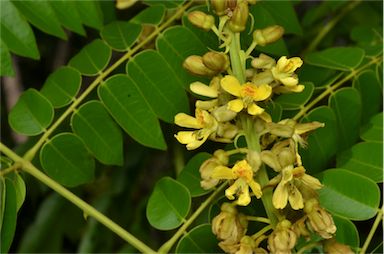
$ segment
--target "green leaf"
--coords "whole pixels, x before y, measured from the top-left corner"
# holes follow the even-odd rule
[[[76,135],[69,133],[62,133],[57,135],[47,142],[45,143],[40,152],[40,159],[42,167],[49,176],[61,184],[68,187],[74,187],[92,181],[94,177],[94,172],[95,162],[85,147],[83,143]]]
[[[32,136],[37,135],[43,132],[45,128],[49,126],[53,120],[54,112],[53,108],[49,100],[42,95],[37,90],[33,89],[28,89],[27,91],[23,92],[16,104],[11,110],[9,116],[9,123],[12,128],[17,132],[25,135]]]
[[[42,31],[49,34],[59,37],[59,38],[66,39],[67,37],[64,31],[61,27],[59,22],[52,8],[47,0],[41,0],[39,1],[13,1],[13,3],[17,8],[25,17],[28,21]]]
[[[75,69],[70,67],[65,66],[59,68],[49,76],[42,87],[41,92],[52,104],[55,108],[59,108],[68,105],[75,97],[79,91],[81,84],[81,76],[80,72]]]
[[[85,35],[85,31],[82,25],[81,17],[80,16],[77,11],[76,6],[77,2],[72,1],[60,0],[56,0],[54,1],[49,1],[49,3],[53,9],[55,13],[57,18],[63,26],[64,26],[70,30],[75,32],[81,35]]]
[[[355,68],[360,64],[364,57],[364,52],[361,48],[353,47],[336,47],[332,48],[326,49],[322,51],[310,53],[305,57],[305,61],[309,64],[326,68],[344,71],[351,71]]]
[[[333,112],[329,107],[325,106],[321,106],[311,111],[308,115],[304,117],[302,122],[306,122],[317,121],[325,124],[325,127],[317,129],[309,135],[308,140],[308,148],[302,149],[300,153],[302,157],[304,165],[307,170],[313,174],[320,171],[325,169],[336,154],[338,147],[337,125],[336,118]]]
[[[69,65],[80,71],[84,75],[89,76],[93,76],[98,74],[106,67],[109,62],[111,55],[111,50],[101,39],[97,39],[87,45],[76,55],[69,61]],[[84,0],[80,2],[85,2]]]
[[[188,189],[180,183],[173,179],[169,177],[162,177],[156,184],[147,204],[146,213],[147,218],[150,224],[154,227],[161,230],[170,230],[176,228],[180,226],[187,215],[190,209],[191,203],[191,198]]]
[[[194,228],[189,232],[187,233],[180,239],[176,248],[176,253],[221,253],[222,251],[218,246],[218,241],[216,237],[212,232],[212,226],[209,224],[203,224]]]
[[[85,1],[76,1],[76,6],[79,14],[82,21],[85,25],[99,30],[102,28],[103,24],[103,14],[100,8],[100,2],[98,1],[92,0],[89,0]]]
[[[89,101],[81,106],[72,116],[71,121],[72,131],[80,137],[88,148],[97,159],[104,164],[111,165],[123,165],[123,142],[121,130],[119,128],[111,118],[101,102],[97,101]]]
[[[337,167],[347,169],[354,172],[367,177],[377,182],[383,182],[383,163],[382,159],[383,151],[383,144],[374,142],[363,142],[355,145],[350,149],[341,154],[337,158]]]
[[[191,55],[202,55],[207,52],[207,49],[203,42],[193,33],[189,29],[179,26],[168,28],[164,33],[159,35],[156,41],[156,45],[158,52],[162,55],[164,59],[167,59],[170,67],[174,70],[175,74],[182,83],[185,88],[188,89],[191,82],[195,81],[199,78],[188,73],[182,66],[182,64],[187,57]]]
[[[271,101],[273,102],[267,104],[265,108],[265,110],[271,117],[273,122],[277,122],[281,120],[282,116],[282,110],[283,112],[282,106],[274,101]]]
[[[363,110],[362,108],[362,123],[368,122],[371,117],[381,111],[382,103],[382,90],[378,80],[374,71],[368,70],[359,75],[353,82],[353,87],[357,89],[361,96]]]
[[[291,34],[291,33],[302,36],[303,32],[298,19],[295,11],[292,5],[292,2],[288,1],[261,1],[259,4],[269,12],[270,14],[276,21],[275,25],[283,26],[285,30],[285,34]]]
[[[29,25],[22,16],[13,4],[13,3],[8,0],[0,1],[1,12],[0,13],[1,35],[1,39],[7,46],[10,51],[18,55],[35,59],[39,59],[39,53],[33,31]]]
[[[16,199],[16,203],[17,210],[18,212],[24,202],[26,194],[26,188],[25,183],[22,177],[17,173],[14,174],[13,173],[11,178],[15,189]]]
[[[324,186],[323,188],[319,190],[319,197],[321,205],[326,209],[335,214],[352,220],[366,220],[372,218],[377,213],[380,200],[380,191],[375,182],[365,177],[343,169],[331,169],[325,171],[320,174],[319,178]]]
[[[276,25],[277,23],[275,19],[267,9],[260,4],[251,5],[250,12],[253,16],[254,20],[254,25],[253,29],[263,29],[269,26]],[[279,55],[288,55],[288,51],[283,39],[279,39],[279,40],[271,44],[264,46],[257,46],[256,48],[257,50],[268,54]],[[246,45],[249,45],[253,39],[252,33],[247,36]]]
[[[362,128],[360,136],[364,141],[368,141],[375,142],[383,143],[383,113],[379,113],[371,118],[368,124],[367,124]]]
[[[7,253],[12,243],[16,227],[17,215],[17,201],[16,192],[14,186],[12,182],[9,178],[5,178],[3,182],[5,185],[6,190],[5,191],[5,196],[4,211],[3,216],[0,220],[1,224],[2,223],[0,235],[1,249],[1,253]]]
[[[12,65],[11,56],[7,46],[6,46],[4,42],[0,39],[0,76],[13,76],[14,74],[13,66]]]
[[[157,52],[153,50],[146,50],[135,56],[136,57],[127,63],[127,72],[133,81],[138,84],[138,88],[145,98],[148,103],[159,118],[169,123],[173,123],[175,115],[180,112],[189,112],[189,106],[188,99],[184,90],[184,85],[183,80],[180,80],[167,61]]]
[[[316,88],[319,87],[323,87],[327,85],[328,83],[334,79],[337,72],[337,71],[331,69],[323,68],[307,64],[305,64],[299,69],[298,73],[299,79],[301,83],[309,82],[313,83]]]
[[[116,21],[104,26],[101,30],[100,34],[102,38],[109,46],[115,50],[120,51],[127,51],[136,41],[139,37],[143,28],[140,25],[128,22],[119,21]]]
[[[202,163],[213,156],[209,154],[210,153],[199,153],[189,160],[188,162],[177,178],[178,181],[188,188],[192,197],[195,197],[203,195],[209,192],[211,191],[209,190],[204,190],[200,185],[201,178],[200,174],[199,169]]]
[[[339,151],[345,150],[355,144],[359,137],[359,130],[360,128],[362,108],[360,95],[356,89],[348,87],[340,89],[334,93],[332,95],[329,99],[329,104],[336,116],[337,123],[337,127],[339,139]]]
[[[129,21],[138,24],[144,24],[159,25],[162,21],[164,17],[166,9],[163,5],[156,5],[146,8],[137,15],[132,19]]]
[[[166,146],[159,123],[149,104],[141,92],[138,87],[139,85],[126,75],[119,74],[110,78],[104,83],[102,83],[98,90],[99,97],[110,113],[120,126],[135,140],[141,144],[150,147],[165,150]]]
[[[144,0],[143,2],[151,6],[162,5],[167,8],[169,9],[173,9],[176,8],[185,2],[185,0],[178,0],[174,1],[168,0],[159,0],[155,1],[151,0]]]
[[[358,232],[356,226],[349,220],[339,216],[333,215],[333,219],[335,224],[337,228],[335,239],[340,243],[345,244],[353,248],[358,248],[360,245],[360,241]]]
[[[312,96],[314,90],[314,86],[313,83],[308,82],[306,83],[302,83],[305,87],[303,91],[299,93],[295,93],[283,94],[278,97],[273,101],[280,104],[283,108],[283,110],[295,110],[299,109],[305,105],[309,100]]]
[[[6,186],[5,179],[4,177],[0,177],[0,212],[0,233],[2,228],[4,217],[5,208],[6,202]],[[1,238],[1,234],[0,236]]]

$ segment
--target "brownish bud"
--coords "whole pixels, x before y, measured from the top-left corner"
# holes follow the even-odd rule
[[[258,45],[263,46],[274,42],[281,38],[284,32],[284,28],[280,26],[276,25],[272,26],[270,26],[266,28],[262,29],[258,29],[254,31],[253,35],[253,39]]]
[[[214,169],[218,166],[224,166],[228,164],[228,160],[229,160],[227,153],[223,150],[219,149],[214,152],[213,157],[203,162],[199,169],[200,174],[202,179],[200,182],[201,187],[204,189],[210,189],[217,185],[219,183],[219,179],[212,178],[212,176]]]
[[[248,3],[252,5],[256,4],[258,0],[247,0]]]
[[[211,0],[211,6],[212,6],[215,13],[219,16],[221,16],[226,15],[226,11],[227,9],[226,4],[226,0]]]
[[[310,233],[307,228],[305,223],[307,218],[305,216],[294,223],[292,229],[295,233],[297,237],[298,237],[302,236],[306,238],[306,239],[310,237]]]
[[[201,56],[193,55],[185,59],[184,63],[183,61],[183,66],[185,69],[193,74],[201,76],[213,76],[217,73],[204,65],[203,61]]]
[[[207,52],[207,53],[203,55],[203,61],[204,65],[208,67],[210,69],[217,72],[218,73],[225,71],[229,66],[229,59],[227,55],[223,53],[215,52]]]
[[[310,228],[318,234],[325,239],[327,239],[332,238],[336,231],[336,227],[333,220],[332,216],[326,211],[321,207],[319,205],[317,200],[313,199],[309,200],[305,203],[304,211],[307,213]]]
[[[209,31],[214,24],[215,22],[214,17],[203,12],[199,11],[193,11],[188,14],[188,20],[194,25],[206,31]]]
[[[248,2],[245,0],[241,0],[241,1],[237,3],[236,7],[233,12],[233,14],[229,22],[229,28],[230,28],[232,32],[240,32],[245,30],[246,25],[248,18],[249,13]]]
[[[335,239],[332,238],[325,241],[324,242],[324,251],[329,254],[352,254],[354,253],[348,245],[345,245],[337,242]]]
[[[297,238],[295,233],[294,231],[290,229],[291,225],[291,224],[288,220],[284,220],[280,222],[279,223],[274,231],[268,238],[268,247],[270,250],[272,254],[276,253],[277,254],[287,253],[291,253],[291,251],[294,247],[296,243]]]

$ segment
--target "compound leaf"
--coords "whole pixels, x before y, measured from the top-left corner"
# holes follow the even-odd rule
[[[110,23],[102,28],[100,34],[104,41],[112,48],[117,51],[127,51],[132,45],[139,38],[142,28],[140,25],[129,22],[117,21],[113,21],[115,22]]]
[[[49,3],[52,7],[55,13],[57,18],[63,26],[64,26],[70,30],[75,32],[81,35],[85,35],[85,31],[82,25],[82,21],[80,16],[77,11],[76,6],[77,2],[72,1],[60,0],[56,0],[54,1],[49,1]]]
[[[313,93],[314,89],[314,87],[313,83],[307,82],[301,84],[305,86],[305,87],[303,91],[299,93],[282,94],[273,101],[277,103],[278,103],[282,106],[284,110],[294,110],[299,109],[306,104],[311,97]]]

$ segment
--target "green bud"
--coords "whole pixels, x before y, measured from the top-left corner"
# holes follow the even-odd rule
[[[276,25],[272,26],[270,26],[266,28],[262,29],[258,29],[254,31],[253,36],[253,41],[257,43],[259,45],[264,46],[266,45],[274,42],[281,38],[284,32],[284,28],[280,26]]]
[[[248,18],[249,13],[248,2],[244,0],[243,0],[238,3],[237,4],[235,9],[234,9],[232,17],[230,21],[229,22],[229,27],[232,31],[233,32],[240,32],[245,30],[246,25]]]
[[[215,52],[207,52],[207,53],[203,55],[203,61],[204,65],[208,67],[210,69],[219,73],[225,71],[229,66],[229,60],[227,55],[223,53]]]
[[[227,7],[226,6],[226,0],[211,0],[211,6],[212,6],[214,11],[218,16],[222,16],[226,14]]]
[[[184,63],[183,61],[183,66],[185,69],[193,74],[201,76],[213,76],[217,73],[216,72],[206,67],[204,64],[201,56],[193,55],[185,59]]]
[[[188,14],[188,20],[194,25],[206,31],[209,31],[214,25],[214,21],[215,23],[214,17],[203,12],[199,11],[193,11]]]

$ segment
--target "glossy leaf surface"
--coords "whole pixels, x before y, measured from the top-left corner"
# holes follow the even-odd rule
[[[165,149],[166,146],[159,123],[154,113],[146,99],[138,88],[139,85],[126,75],[115,75],[109,79],[99,87],[98,92],[100,98],[110,113],[120,126],[136,141],[146,146],[159,149]]]
[[[120,51],[127,51],[136,41],[139,37],[142,30],[142,28],[140,25],[129,22],[117,21],[113,21],[115,22],[110,23],[102,28],[100,34],[103,39],[109,46],[115,50]]]
[[[20,97],[16,104],[10,112],[9,117],[9,123],[12,128],[17,132],[26,135],[30,136],[37,135],[41,133],[49,126],[53,119],[54,111],[52,106],[48,99],[47,99],[36,90],[31,88],[24,92]]]
[[[192,197],[201,196],[211,191],[209,190],[204,190],[200,185],[201,178],[200,174],[199,169],[202,163],[208,159],[211,158],[211,154],[203,152],[205,153],[200,153],[195,155],[194,157],[190,159],[186,165],[179,175],[177,179],[180,182],[189,189],[190,192]]]
[[[14,75],[14,71],[12,66],[11,57],[10,53],[8,48],[2,40],[0,38],[0,76],[12,76]]]
[[[353,248],[358,248],[360,245],[360,241],[358,232],[356,226],[349,220],[339,216],[333,215],[333,219],[335,224],[337,228],[335,239],[340,243],[345,244]]]
[[[3,215],[0,219],[0,223],[2,223],[1,228],[0,234],[1,246],[1,253],[7,253],[11,245],[14,235],[16,229],[17,211],[17,200],[16,193],[13,182],[9,178],[5,178],[5,179],[1,177],[0,181],[2,182],[2,185],[5,185],[5,196],[3,209],[4,209]]]
[[[81,77],[80,73],[76,69],[69,67],[60,67],[48,77],[43,86],[40,92],[50,101],[52,105],[56,108],[62,107],[68,105],[74,98],[77,94],[80,88],[81,82]]]
[[[128,62],[127,67],[127,71],[132,80],[136,83],[138,88],[148,103],[159,118],[169,123],[173,123],[175,115],[180,112],[189,112],[188,99],[184,90],[184,82],[177,77],[175,72],[171,68],[167,61],[157,52],[152,50],[148,50],[136,55],[135,58]]]
[[[309,64],[326,68],[339,70],[344,71],[350,71],[357,67],[362,61],[364,56],[364,52],[361,48],[353,47],[335,47],[333,48],[326,49],[322,51],[310,53],[305,57],[305,61]]]
[[[173,179],[169,177],[162,177],[156,184],[147,204],[146,214],[149,222],[152,226],[158,229],[163,230],[168,230],[176,228],[181,225],[188,213],[191,205],[191,200],[189,192],[187,188],[180,183]]]
[[[344,169],[330,169],[321,173],[319,177],[324,186],[319,192],[321,205],[332,213],[353,220],[366,220],[373,217],[377,212],[380,199],[380,192],[375,182],[363,176],[356,174]]]
[[[19,12],[16,8],[13,3],[8,0],[0,1],[1,10],[0,14],[1,34],[1,39],[13,53],[23,56],[28,57],[35,59],[39,59],[39,54],[38,49],[36,43],[35,37],[31,28],[24,18]]]
[[[209,224],[203,224],[196,227],[191,230],[181,238],[176,248],[176,253],[221,253],[221,249],[218,246],[218,241],[215,236],[212,232],[212,226]]]
[[[69,65],[80,71],[84,75],[88,76],[92,76],[96,75],[102,71],[107,65],[110,59],[111,55],[111,50],[101,39],[97,39],[92,42],[83,48],[82,48],[80,52],[76,55],[69,61]]]
[[[140,12],[140,13],[130,20],[131,22],[139,24],[147,24],[156,25],[160,24],[162,20],[164,17],[166,9],[163,5],[155,5],[147,8]]]
[[[335,114],[337,122],[339,141],[339,150],[343,150],[348,148],[352,146],[358,140],[359,136],[359,132],[361,121],[362,108],[360,95],[356,89],[352,88],[343,88],[333,93],[329,100],[329,104]]]
[[[76,6],[81,19],[83,23],[84,24],[90,27],[97,29],[101,29],[103,25],[103,13],[100,6],[100,2],[93,0],[90,0],[86,1],[76,1]]]
[[[47,174],[49,176],[61,184],[68,187],[73,187],[92,181],[94,178],[94,172],[95,162],[85,147],[83,143],[76,135],[69,133],[62,133],[57,135],[47,142],[42,148],[40,152],[40,159],[42,167]]]
[[[61,24],[70,30],[75,32],[81,35],[85,35],[85,31],[82,25],[81,17],[78,13],[76,6],[77,2],[72,1],[60,0],[56,0],[54,1],[49,1],[49,3],[54,11],[58,20],[59,20]]]
[[[17,8],[23,15],[27,20],[42,31],[46,33],[50,34],[63,39],[66,39],[66,35],[59,22],[56,16],[54,11],[50,5],[48,1],[13,1],[13,2]]]
[[[364,141],[368,141],[375,142],[383,143],[383,113],[379,113],[371,118],[369,122],[362,128],[360,136]]]
[[[337,158],[337,167],[347,169],[351,171],[367,177],[371,179],[376,182],[383,182],[383,163],[382,159],[383,153],[383,144],[374,142],[363,142],[355,145],[350,149],[341,154]]]
[[[123,161],[123,142],[121,130],[119,128],[111,118],[101,102],[97,101],[89,101],[81,106],[72,116],[71,121],[72,130],[80,137],[88,148],[97,159],[104,164],[111,165],[122,165]]]

